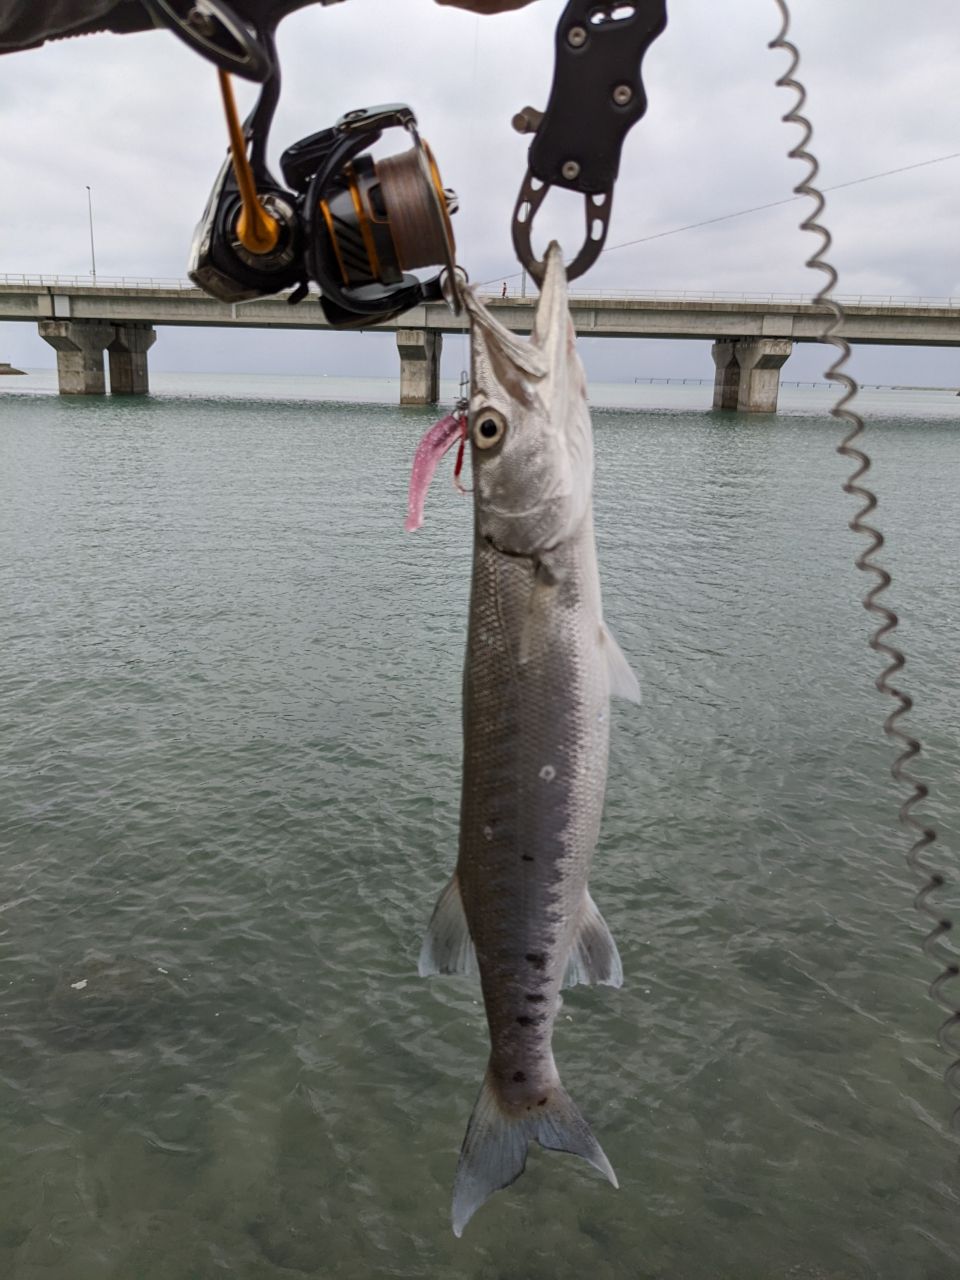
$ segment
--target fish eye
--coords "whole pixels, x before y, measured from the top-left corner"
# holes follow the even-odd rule
[[[481,409],[476,415],[472,434],[474,443],[478,449],[485,450],[489,449],[500,443],[506,432],[507,425],[504,417],[500,412],[492,408]]]

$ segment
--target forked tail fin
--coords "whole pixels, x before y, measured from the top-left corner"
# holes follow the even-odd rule
[[[559,1083],[553,1087],[546,1101],[524,1112],[514,1113],[500,1104],[489,1068],[468,1125],[461,1151],[454,1187],[452,1211],[452,1224],[455,1235],[459,1237],[472,1216],[494,1192],[512,1184],[524,1170],[529,1142],[535,1141],[545,1148],[576,1154],[586,1160],[607,1178],[614,1187],[618,1187],[616,1176],[602,1149],[573,1101]]]

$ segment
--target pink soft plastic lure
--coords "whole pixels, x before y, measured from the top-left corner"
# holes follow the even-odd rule
[[[464,442],[466,430],[466,416],[461,410],[456,410],[439,421],[428,430],[419,443],[414,458],[409,488],[407,514],[404,528],[408,533],[422,526],[426,494],[437,466],[443,455],[459,440]],[[456,473],[458,478],[462,459],[458,458]]]

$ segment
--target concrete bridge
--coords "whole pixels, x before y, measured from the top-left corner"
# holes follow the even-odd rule
[[[214,300],[186,281],[76,277],[0,276],[0,321],[36,322],[41,336],[56,349],[61,394],[103,394],[106,390],[104,351],[109,359],[111,392],[138,395],[148,391],[147,354],[159,325],[264,328],[329,329],[315,295],[292,307],[284,295],[232,305]],[[744,412],[775,412],[782,368],[797,342],[818,342],[826,320],[809,295],[663,292],[582,295],[572,292],[571,311],[578,335],[611,338],[711,339],[715,365],[713,407]],[[844,335],[851,343],[960,347],[960,298],[903,298],[860,295],[841,298],[846,312]],[[437,400],[442,334],[462,332],[466,325],[442,304],[430,304],[376,328],[395,332],[401,363],[401,404],[427,404]],[[535,299],[515,296],[490,300],[500,320],[518,333],[530,331]]]

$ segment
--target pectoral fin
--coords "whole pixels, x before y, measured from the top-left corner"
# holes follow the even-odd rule
[[[601,624],[600,633],[601,647],[604,653],[608,667],[611,696],[617,696],[638,704],[641,702],[641,693],[638,681],[615,639],[605,624]]]
[[[609,985],[620,988],[623,982],[622,963],[616,946],[608,927],[591,896],[586,891],[579,915],[577,931],[574,937],[563,983],[564,988],[581,983]]]
[[[440,895],[427,929],[422,946],[418,966],[419,976],[430,976],[440,974],[475,975],[478,971],[475,951],[464,912],[457,876],[454,874]]]

